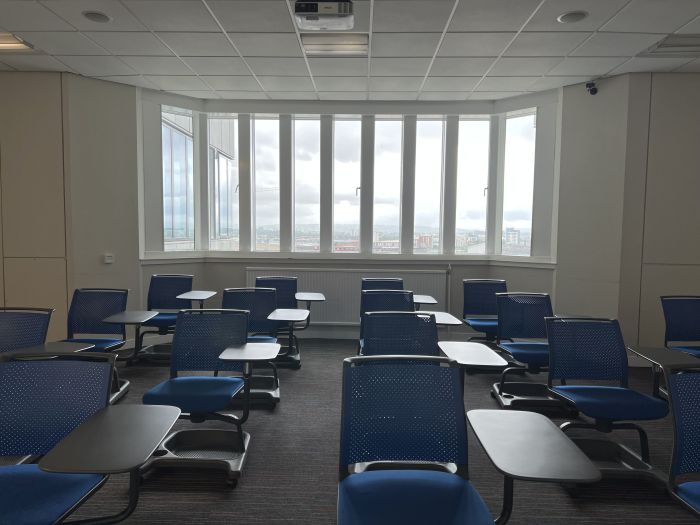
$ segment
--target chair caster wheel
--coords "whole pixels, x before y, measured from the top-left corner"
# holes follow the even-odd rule
[[[236,488],[238,483],[238,479],[231,478],[227,478],[226,481],[227,486],[231,489],[235,489]]]

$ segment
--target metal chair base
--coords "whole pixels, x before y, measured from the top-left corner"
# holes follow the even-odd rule
[[[154,364],[166,365],[170,364],[172,349],[171,343],[162,343],[160,344],[150,345],[143,348],[138,355],[138,359]]]
[[[115,404],[123,398],[127,393],[129,389],[130,385],[130,381],[121,378],[117,378],[117,383],[113,389],[109,399],[110,404]]]
[[[546,384],[517,382],[506,382],[503,386],[503,390],[499,392],[500,383],[494,383],[491,391],[491,395],[498,403],[500,408],[504,409],[534,411],[552,417],[578,417],[578,411],[569,404],[556,397],[552,396]]]
[[[280,401],[280,389],[278,380],[275,376],[258,375],[250,377],[250,383],[249,406],[252,408],[266,408],[273,409]],[[235,409],[242,409],[245,403],[244,399],[245,395],[242,390],[232,399],[231,406]]]

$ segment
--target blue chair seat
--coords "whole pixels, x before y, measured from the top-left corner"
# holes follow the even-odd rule
[[[71,338],[64,341],[79,343],[93,344],[96,346],[89,352],[107,352],[116,350],[122,347],[125,343],[125,341],[121,339],[99,338]]]
[[[506,342],[498,345],[503,349],[512,355],[518,361],[525,364],[539,366],[549,366],[549,347],[547,343],[529,342]]]
[[[233,377],[189,376],[172,378],[159,384],[143,395],[143,404],[176,406],[186,413],[213,413],[229,408],[231,400],[244,386],[243,378]]]
[[[142,324],[145,326],[148,326],[161,328],[165,328],[174,327],[176,323],[177,319],[177,313],[159,313],[151,319]]]
[[[470,482],[454,474],[424,470],[380,470],[353,474],[343,480],[339,486],[338,503],[338,525],[358,524],[367,525],[407,525],[411,524],[460,525],[468,524],[473,525],[493,525],[494,521],[487,506]]]
[[[635,420],[652,420],[664,418],[668,413],[668,406],[665,401],[627,388],[600,386],[556,386],[551,389],[575,404],[578,410],[591,418],[612,421]]]
[[[272,336],[256,335],[252,336],[248,336],[247,340],[251,343],[277,343],[277,338]]]
[[[470,318],[464,318],[465,323],[469,326],[474,330],[478,332],[485,333],[489,335],[496,336],[498,325],[498,319]]]
[[[672,349],[682,351],[690,354],[700,358],[700,346],[673,346]]]
[[[679,484],[676,488],[676,494],[684,501],[698,512],[700,512],[700,481],[693,481]]]
[[[43,472],[35,463],[0,467],[0,523],[19,525],[34,525],[55,523],[82,500],[88,494],[102,483],[106,476],[94,474],[64,474]]]

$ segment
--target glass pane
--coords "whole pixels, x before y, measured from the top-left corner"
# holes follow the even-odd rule
[[[456,222],[455,254],[484,254],[486,250],[487,192],[489,169],[489,142],[490,122],[486,120],[463,120],[459,123]]]
[[[303,252],[320,252],[320,118],[312,119],[295,119],[294,124],[294,251]]]
[[[359,252],[360,246],[360,200],[359,189],[361,182],[361,121],[357,119],[334,120],[334,154],[333,181],[334,185],[333,228],[333,252]]]
[[[507,255],[529,256],[531,252],[532,219],[535,157],[536,122],[536,114],[507,118],[506,123],[504,174],[503,211],[502,230],[502,254]]]
[[[444,121],[440,120],[418,120],[417,125],[416,148],[415,191],[414,240],[414,253],[421,254],[436,254],[441,252],[442,187],[443,173],[443,153]]]
[[[212,201],[210,207],[210,249],[215,250],[235,251],[239,249],[239,200],[238,151],[238,120],[234,116],[218,118],[209,118],[208,123],[209,132],[210,166],[210,178]]]
[[[279,251],[280,216],[279,211],[279,124],[278,118],[254,118],[253,123],[253,130],[252,137],[254,156],[254,203],[255,251]]]
[[[374,173],[373,244],[373,253],[400,253],[402,174],[402,144],[403,122],[399,120],[386,120],[376,119],[375,125]]]

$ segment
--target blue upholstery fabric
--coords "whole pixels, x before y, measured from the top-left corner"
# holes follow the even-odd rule
[[[700,296],[662,296],[661,301],[666,324],[665,337],[666,345],[670,341],[700,341],[700,323],[697,322],[700,317]]]
[[[295,296],[297,292],[297,278],[285,276],[262,276],[256,278],[255,287],[272,288],[276,289],[277,295],[277,308],[288,308],[293,309],[297,308],[297,302]]]
[[[626,388],[602,386],[555,386],[552,390],[574,403],[578,410],[591,418],[612,421],[637,420],[652,420],[664,418],[668,413],[668,404],[663,400]]]
[[[344,479],[339,486],[338,503],[338,525],[409,525],[414,524],[437,525],[493,525],[494,521],[485,503],[469,481],[450,473],[422,470],[382,470],[353,474]]]
[[[45,342],[52,312],[52,310],[36,310],[6,309],[0,308],[0,352],[7,352],[23,348],[39,345]]]
[[[671,480],[678,476],[688,474],[697,475],[700,471],[700,454],[698,454],[698,443],[700,443],[700,405],[698,401],[700,397],[700,372],[696,370],[679,370],[665,374],[668,386],[668,392],[673,411],[674,433],[675,440],[671,465]]]
[[[502,280],[478,279],[463,279],[463,317],[467,317],[471,315],[496,315],[498,312],[496,293],[503,293],[507,292],[507,288],[506,281]]]
[[[126,338],[126,332],[125,325],[106,323],[102,321],[106,318],[124,311],[127,305],[128,289],[113,289],[81,288],[74,291],[67,319],[67,338],[74,339],[79,334],[109,334],[113,337],[118,335],[122,340]]]
[[[248,339],[247,339],[249,343],[277,343],[277,337],[259,335],[255,335],[253,336],[248,336]]]
[[[248,330],[252,333],[260,333],[275,336],[278,330],[281,326],[287,324],[268,320],[268,316],[277,308],[277,291],[273,288],[231,288],[223,290],[222,305],[222,309],[230,309],[245,310],[249,312]]]
[[[363,329],[363,339],[361,345],[362,355],[428,355],[437,356],[442,355],[438,346],[438,332],[434,315],[417,312],[370,312],[364,314],[362,319]]]
[[[530,293],[498,293],[496,297],[498,310],[497,314],[499,319],[498,330],[498,339],[535,339],[548,337],[544,318],[553,316],[550,297],[546,294]]]
[[[143,404],[176,406],[186,413],[213,413],[229,408],[231,398],[237,394],[244,386],[244,382],[242,378],[226,377],[191,376],[187,377],[176,377],[163,382],[143,395]]]
[[[95,347],[88,351],[95,352],[106,352],[115,350],[121,347],[125,344],[125,341],[120,339],[98,338],[73,338],[64,340],[68,342],[94,344]]]
[[[671,349],[682,351],[700,358],[700,346],[672,346]]]
[[[531,342],[508,342],[499,344],[500,347],[509,353],[518,361],[525,364],[539,366],[548,366],[549,362],[549,347],[547,343]]]
[[[152,275],[149,285],[147,301],[147,310],[175,310],[191,308],[191,301],[181,299],[177,299],[177,296],[192,290],[193,275]]]
[[[403,290],[403,278],[362,278],[361,286],[361,290]]]
[[[485,333],[489,335],[495,336],[497,332],[498,324],[498,319],[469,318],[465,318],[464,322],[474,330],[478,332]]]
[[[61,474],[43,472],[35,463],[0,467],[0,523],[10,525],[44,525],[54,523],[77,504],[104,480],[104,476],[92,474]]]
[[[700,481],[693,481],[679,484],[676,488],[676,494],[698,512],[700,513]]]
[[[144,326],[149,326],[161,328],[165,328],[174,327],[176,323],[177,319],[177,313],[158,313],[155,317],[143,323]]]

